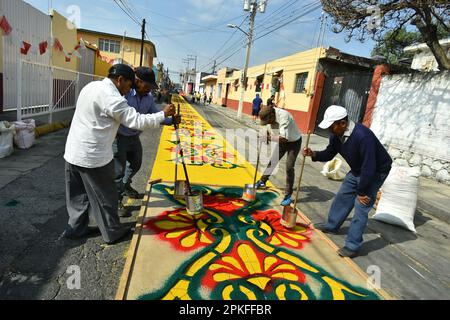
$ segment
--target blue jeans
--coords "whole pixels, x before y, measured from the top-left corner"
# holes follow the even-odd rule
[[[354,207],[355,210],[347,236],[345,244],[345,247],[353,251],[359,251],[363,242],[363,234],[368,221],[368,215],[374,204],[376,199],[377,193],[387,177],[388,173],[377,174],[369,189],[368,195],[371,199],[370,203],[367,206],[360,203],[357,198],[357,188],[360,178],[349,172],[346,176],[332,204],[329,212],[328,221],[325,228],[336,233],[340,228]]]

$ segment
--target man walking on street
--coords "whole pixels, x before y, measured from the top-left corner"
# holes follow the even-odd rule
[[[372,131],[363,125],[349,120],[346,109],[340,106],[333,105],[326,110],[323,121],[318,126],[323,129],[329,129],[331,133],[329,145],[324,151],[316,152],[308,148],[303,150],[303,155],[311,157],[313,161],[327,162],[331,160],[339,153],[347,162],[352,170],[348,173],[330,208],[327,223],[316,227],[326,233],[337,233],[344,222],[354,207],[355,211],[346,239],[345,246],[338,251],[339,255],[343,257],[355,257],[360,249],[363,242],[363,234],[367,224],[369,213],[375,202],[377,193],[390,172],[392,160],[388,153]]]
[[[139,192],[132,188],[132,179],[140,169],[142,164],[142,156],[143,152],[140,137],[141,131],[128,128],[124,125],[120,125],[114,145],[113,144],[116,175],[116,180],[119,196],[119,216],[123,217],[127,217],[131,216],[122,203],[124,195],[134,199],[139,197]],[[133,107],[140,114],[155,114],[159,112],[155,105],[151,91],[159,88],[155,81],[155,75],[152,69],[147,67],[140,67],[135,70],[136,79],[135,82],[135,89],[132,89],[125,97],[129,105]],[[162,124],[169,125],[173,123],[171,118],[166,118]]]
[[[253,120],[256,124],[257,117],[259,116],[259,114],[263,100],[261,99],[259,94],[256,94],[256,98],[253,100],[252,111]]]
[[[287,154],[286,173],[286,183],[285,196],[281,204],[283,206],[289,206],[293,201],[292,197],[295,175],[295,166],[296,160],[301,149],[302,139],[301,133],[296,124],[293,117],[288,111],[278,108],[265,106],[261,110],[259,114],[262,126],[270,124],[272,129],[279,129],[279,136],[271,136],[271,141],[278,141],[278,153],[274,153],[270,162],[261,179],[256,184],[256,188],[260,189],[266,187],[266,184],[279,161]]]
[[[69,216],[69,221],[63,236],[70,239],[83,237],[89,234],[89,214],[93,216],[106,243],[111,244],[115,243],[129,234],[132,230],[121,225],[118,214],[118,196],[115,181],[113,154],[113,142],[120,124],[135,129],[141,130],[159,127],[165,118],[175,114],[175,107],[171,105],[166,106],[163,111],[156,114],[141,115],[133,108],[128,105],[124,95],[129,92],[135,79],[135,74],[132,68],[123,64],[119,64],[110,68],[108,77],[102,81],[95,81],[88,84],[80,92],[66,144],[65,155],[66,203]]]

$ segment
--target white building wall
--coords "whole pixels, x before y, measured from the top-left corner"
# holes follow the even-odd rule
[[[436,178],[440,181],[450,183],[450,71],[438,73],[422,73],[387,76],[383,77],[373,116],[371,128],[381,141],[387,146],[392,157],[400,164],[420,167],[424,176]]]
[[[8,20],[13,30],[11,35],[7,37],[2,37],[3,45],[3,78],[4,110],[17,108],[17,69],[18,63],[22,60],[50,65],[50,56],[49,52],[41,56],[38,51],[31,50],[27,56],[20,54],[20,48],[11,41],[12,37],[17,37],[21,41],[25,41],[31,44],[34,48],[38,48],[39,43],[43,41],[49,41],[51,37],[51,20],[50,16],[43,13],[29,4],[21,0],[0,0],[0,11]],[[50,44],[48,50],[50,50]]]

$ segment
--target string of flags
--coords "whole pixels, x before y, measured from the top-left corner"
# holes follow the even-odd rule
[[[49,48],[54,48],[60,52],[64,54],[66,62],[70,62],[74,56],[79,59],[82,59],[82,54],[81,56],[80,50],[86,50],[86,46],[83,40],[80,38],[79,44],[75,46],[73,50],[69,52],[64,47],[58,38],[50,38],[41,42],[37,45],[34,45],[18,38],[17,34],[14,31],[6,17],[3,15],[0,20],[0,29],[2,32],[3,37],[6,37],[11,45],[15,45],[16,47],[20,48],[20,53],[24,55],[32,54],[37,55],[45,55]],[[113,63],[114,59],[110,59],[101,55],[99,50],[97,50],[97,57],[108,63]]]

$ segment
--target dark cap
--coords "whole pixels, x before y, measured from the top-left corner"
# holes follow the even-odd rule
[[[261,125],[263,126],[268,124],[275,116],[275,110],[273,107],[267,106],[263,106],[260,111],[259,116],[261,121]]]
[[[135,80],[135,74],[133,69],[129,66],[125,64],[116,64],[109,69],[109,77],[114,76],[122,76],[125,78],[134,82]]]
[[[155,79],[155,75],[154,71],[150,68],[146,67],[137,67],[135,73],[136,73],[136,77],[148,84],[151,85],[152,89],[158,89],[158,86]]]

